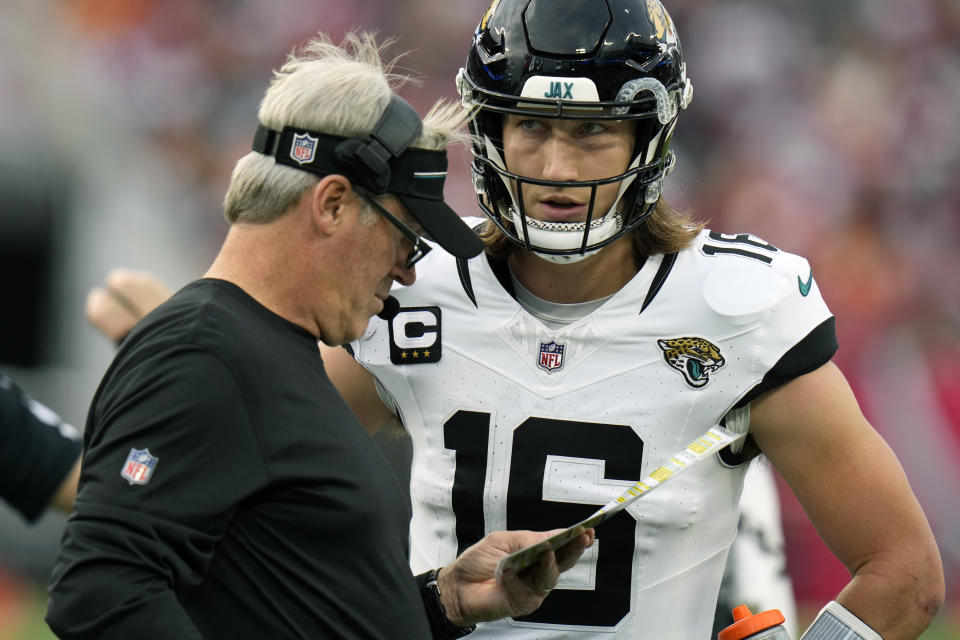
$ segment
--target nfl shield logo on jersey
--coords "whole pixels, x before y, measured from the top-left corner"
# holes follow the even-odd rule
[[[146,485],[150,480],[159,458],[151,455],[148,449],[139,450],[132,448],[124,464],[120,475],[131,484]]]
[[[290,153],[291,158],[301,164],[309,163],[314,161],[318,140],[319,139],[308,134],[295,134],[292,147]]]
[[[541,343],[540,346],[538,366],[543,369],[549,372],[559,369],[563,366],[563,357],[565,346],[554,341],[546,343]]]

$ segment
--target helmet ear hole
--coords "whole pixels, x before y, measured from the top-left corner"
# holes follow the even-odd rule
[[[662,132],[663,128],[655,118],[645,118],[637,120],[637,124],[635,142],[633,152],[633,158],[640,157],[640,164],[647,164],[653,159],[650,148],[651,142],[659,142],[657,136]]]

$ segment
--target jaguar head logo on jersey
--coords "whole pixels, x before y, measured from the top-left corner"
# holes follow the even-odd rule
[[[121,476],[128,481],[130,485],[147,485],[158,462],[158,457],[152,455],[148,449],[141,449],[131,448],[121,471]]]
[[[401,365],[430,363],[439,361],[441,357],[441,310],[437,305],[427,307],[401,307],[393,318],[388,323],[389,331],[391,363]]]
[[[725,360],[717,346],[705,339],[698,337],[682,337],[669,339],[658,339],[657,343],[664,353],[664,358],[668,365],[676,369],[682,373],[686,382],[693,388],[700,388],[708,384],[710,374],[724,366]]]
[[[540,343],[538,366],[549,373],[562,367],[565,345],[556,343],[554,340],[547,343]]]

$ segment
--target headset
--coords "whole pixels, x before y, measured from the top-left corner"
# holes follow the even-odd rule
[[[386,193],[394,177],[389,161],[398,159],[419,136],[422,130],[422,121],[412,106],[399,96],[393,94],[386,108],[368,138],[336,136],[305,128],[286,126],[279,132],[261,124],[257,127],[252,147],[254,151],[273,157],[277,163],[322,175],[341,172],[362,187],[376,194]],[[444,151],[416,149],[416,154],[442,155],[444,166],[447,158]]]

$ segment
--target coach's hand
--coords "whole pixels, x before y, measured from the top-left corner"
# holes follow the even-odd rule
[[[471,623],[527,614],[537,609],[556,584],[560,574],[573,566],[584,552],[594,541],[594,531],[590,529],[557,551],[548,551],[541,555],[539,562],[519,573],[504,571],[500,581],[495,578],[495,570],[500,559],[514,552],[536,543],[559,532],[501,531],[491,533],[465,551],[452,563],[439,572],[437,582],[447,616],[454,625],[465,626]]]
[[[119,268],[111,271],[107,274],[104,285],[91,289],[86,298],[86,316],[91,325],[113,341],[119,343],[129,332],[139,320],[172,295],[173,290],[150,272]]]

